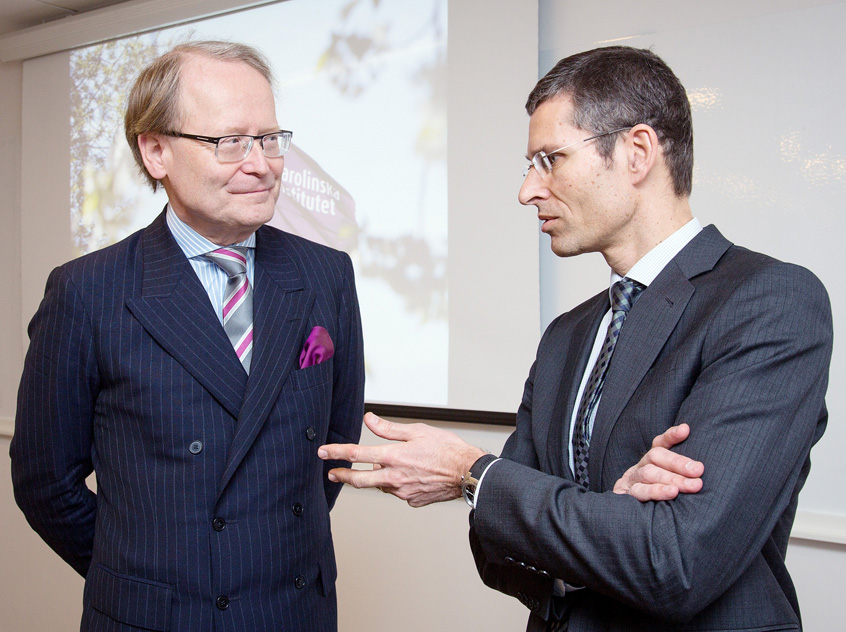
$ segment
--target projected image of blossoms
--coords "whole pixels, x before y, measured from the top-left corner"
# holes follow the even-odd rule
[[[322,0],[291,0],[173,28],[80,49],[71,53],[71,219],[74,247],[78,255],[109,245],[149,224],[168,201],[162,191],[154,195],[138,174],[121,128],[126,97],[138,70],[161,53],[186,40],[221,39],[252,44],[269,57],[277,79],[277,115],[281,128],[294,131],[292,148],[286,156],[281,193],[271,225],[350,253],[354,261],[365,336],[368,401],[434,406],[447,404],[448,334],[447,257],[447,0]],[[200,135],[209,130],[189,130]]]

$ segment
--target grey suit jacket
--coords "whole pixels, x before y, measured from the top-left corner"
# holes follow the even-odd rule
[[[731,245],[710,225],[680,252],[642,294],[626,319],[607,375],[591,441],[588,490],[575,483],[568,464],[567,436],[576,394],[600,320],[607,307],[607,290],[556,319],[545,332],[526,385],[516,427],[497,463],[488,470],[471,523],[471,544],[483,580],[490,586],[517,597],[531,609],[529,630],[543,630],[547,618],[568,617],[570,630],[797,630],[801,628],[797,599],[783,560],[800,492],[809,471],[809,451],[824,431],[827,415],[824,402],[832,344],[832,323],[828,297],[821,283],[807,270]],[[649,449],[653,437],[681,421],[691,425],[691,437],[675,450],[705,463],[703,491],[667,502],[642,503],[611,491],[615,481]],[[550,596],[554,577],[583,588],[558,599]]]

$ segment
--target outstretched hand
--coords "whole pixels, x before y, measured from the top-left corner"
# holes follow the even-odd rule
[[[410,424],[390,422],[368,412],[363,421],[376,436],[395,442],[383,445],[330,444],[319,447],[318,454],[321,459],[371,464],[371,470],[336,468],[328,471],[330,481],[345,483],[357,488],[378,488],[408,502],[409,506],[416,507],[459,498],[461,478],[485,451],[466,443],[455,433],[420,423]],[[702,487],[703,464],[669,450],[689,437],[690,429],[686,423],[670,428],[653,440],[651,449],[614,484],[613,492],[620,494],[628,494],[642,502],[674,499],[679,493],[697,493]]]
[[[419,423],[412,424],[396,423],[382,419],[372,413],[366,413],[364,423],[375,435],[397,442],[378,446],[347,444],[331,444],[320,447],[317,454],[324,460],[344,460],[354,463],[368,463],[374,465],[372,470],[336,468],[329,471],[329,480],[345,483],[358,488],[376,487],[405,501],[412,507],[421,507],[432,503],[450,500],[460,497],[460,478],[485,451],[468,444],[452,432]]]
[[[681,493],[698,493],[703,485],[701,477],[704,472],[704,464],[669,450],[686,439],[690,432],[689,424],[684,424],[673,426],[653,440],[652,447],[637,464],[627,470],[614,486],[613,491],[619,494],[628,494],[643,502],[650,501],[671,500]]]

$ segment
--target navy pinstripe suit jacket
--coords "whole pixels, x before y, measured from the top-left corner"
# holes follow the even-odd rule
[[[532,610],[528,630],[545,630],[545,620],[566,612],[570,631],[643,631],[799,630],[801,626],[795,593],[784,560],[799,493],[809,472],[809,451],[824,431],[827,415],[824,403],[832,345],[832,322],[828,297],[821,283],[808,271],[732,245],[712,226],[708,226],[677,255],[642,294],[627,316],[609,367],[590,445],[589,492],[576,483],[569,467],[567,439],[577,391],[602,314],[609,308],[607,290],[556,319],[544,334],[524,392],[515,431],[506,444],[501,460],[486,473],[472,522],[471,543],[482,578],[488,585],[519,598]],[[705,463],[702,492],[666,502],[643,503],[611,491],[615,481],[649,449],[653,437],[681,421],[691,425],[691,436],[676,450]],[[550,598],[554,577],[585,588],[568,593],[559,603]]]
[[[254,313],[254,355],[249,379],[241,366],[198,278],[167,228],[163,213],[148,227],[115,245],[56,268],[49,278],[44,300],[29,327],[30,343],[19,393],[16,429],[10,450],[16,499],[32,526],[56,552],[86,578],[82,630],[319,631],[336,630],[335,568],[329,514],[341,486],[329,483],[324,472],[337,463],[323,463],[315,452],[322,443],[357,442],[362,427],[364,378],[361,323],[349,256],[265,226],[257,231]],[[310,330],[317,325],[327,328],[336,348],[333,359],[301,370],[297,360]],[[98,478],[96,496],[83,482],[93,470]]]

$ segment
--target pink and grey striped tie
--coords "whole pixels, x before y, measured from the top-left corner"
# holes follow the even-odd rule
[[[253,292],[246,275],[246,247],[231,246],[218,249],[205,255],[210,260],[220,267],[229,277],[226,285],[222,313],[224,330],[245,370],[249,374],[253,344]]]

